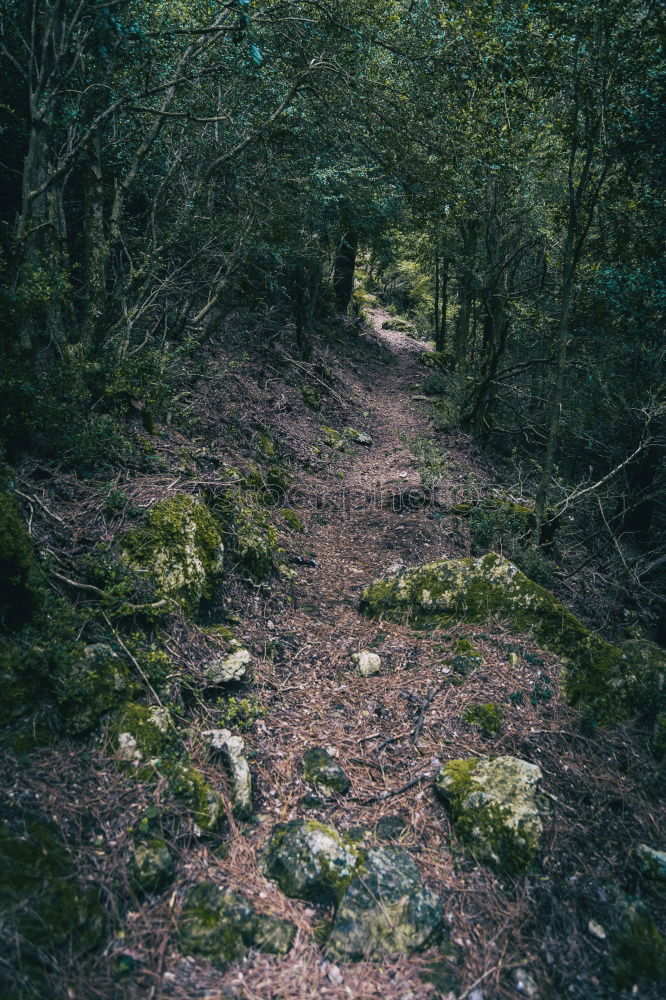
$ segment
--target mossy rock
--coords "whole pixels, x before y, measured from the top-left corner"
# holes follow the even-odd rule
[[[174,798],[188,808],[197,827],[204,834],[214,833],[220,829],[225,819],[224,803],[219,793],[212,788],[204,776],[197,768],[182,762],[175,762],[166,765],[161,769],[168,782],[169,789]]]
[[[216,512],[224,525],[225,535],[234,565],[241,567],[257,579],[263,579],[271,575],[275,567],[278,538],[277,531],[268,514],[257,502],[251,493],[241,490],[228,491],[216,505]]]
[[[435,790],[446,806],[452,818],[457,835],[470,853],[503,876],[515,876],[529,868],[538,853],[543,828],[542,817],[547,811],[537,786],[543,775],[536,765],[509,756],[492,759],[476,758],[450,761],[442,766],[435,779]]]
[[[426,366],[441,371],[447,371],[453,366],[454,362],[453,355],[446,351],[428,351],[422,353],[419,360]]]
[[[0,465],[0,630],[7,628],[14,629],[30,620],[39,602],[39,583],[33,546],[15,496],[10,492],[7,469]]]
[[[445,559],[406,570],[398,575],[371,583],[361,594],[361,608],[366,614],[419,623],[429,622],[445,625],[460,621],[482,623],[495,616],[504,620],[515,633],[532,633],[542,647],[557,654],[565,666],[564,689],[569,702],[585,710],[599,723],[611,723],[643,711],[647,703],[656,712],[663,697],[666,655],[660,647],[642,640],[630,640],[618,648],[586,628],[553,594],[527,577],[516,566],[494,552],[477,559]]]
[[[129,702],[112,719],[109,724],[110,747],[115,756],[125,764],[137,767],[144,764],[158,765],[164,757],[173,753],[177,745],[176,736],[170,714],[166,708]]]
[[[498,734],[503,726],[504,716],[502,709],[494,703],[469,704],[463,712],[462,717],[464,722],[477,726],[485,736],[489,736]]]
[[[642,876],[657,887],[661,888],[663,892],[666,888],[666,852],[657,850],[644,844],[639,844],[634,851],[634,858],[638,869]]]
[[[301,533],[304,531],[304,525],[302,521],[292,509],[288,508],[282,508],[279,512],[281,518],[289,530],[294,532]]]
[[[241,477],[241,482],[247,492],[253,494],[251,496],[267,506],[275,506],[283,500],[293,483],[293,477],[288,470],[278,465],[273,465],[266,469],[261,469],[257,467],[253,467]]]
[[[421,950],[431,944],[440,933],[442,918],[440,901],[432,891],[423,887],[417,867],[409,854],[399,847],[387,846],[369,850],[360,871],[349,885],[338,906],[326,948],[328,955],[345,960],[358,960],[366,957],[397,956]]]
[[[352,427],[345,427],[343,430],[343,434],[345,438],[355,443],[366,446],[372,446],[373,440],[371,436],[366,432],[360,431]]]
[[[74,735],[86,732],[98,725],[101,717],[119,706],[137,687],[124,663],[108,644],[99,643],[84,647],[65,668],[61,667],[55,682],[57,701],[63,717],[66,731]]]
[[[24,969],[26,960],[41,960],[42,954],[48,954],[65,945],[77,954],[84,953],[100,943],[104,930],[104,915],[99,899],[99,889],[93,886],[85,887],[77,882],[75,864],[66,846],[53,826],[36,815],[16,813],[9,822],[0,824],[0,920],[6,940],[14,939],[14,946],[9,952]]]
[[[382,329],[396,332],[413,333],[413,327],[409,322],[397,317],[386,320],[382,324]]]
[[[275,880],[287,896],[329,903],[341,899],[363,861],[363,853],[352,841],[333,828],[313,820],[296,820],[274,828],[265,855],[265,867],[268,877]]]
[[[304,753],[302,759],[303,775],[305,780],[318,796],[328,798],[346,794],[350,788],[350,780],[343,769],[324,747],[312,747]]]
[[[322,439],[327,446],[334,450],[341,452],[345,450],[345,439],[342,434],[333,428],[325,425],[321,427]]]
[[[173,858],[165,841],[160,837],[153,837],[147,840],[133,844],[129,870],[131,886],[138,895],[157,892],[165,888],[173,879],[175,867]]]
[[[157,597],[170,599],[178,603],[189,613],[196,611],[202,598],[212,596],[214,584],[222,572],[224,548],[218,527],[211,513],[203,503],[190,496],[181,494],[159,501],[149,512],[143,524],[124,534],[120,542],[122,558],[134,574],[149,583]]]
[[[230,963],[244,957],[248,948],[252,946],[269,953],[283,955],[289,951],[294,940],[296,929],[293,924],[278,918],[257,914],[249,899],[244,895],[226,890],[211,882],[201,882],[187,892],[178,921],[180,947],[184,953],[209,959],[218,967],[223,968]]]
[[[321,394],[313,385],[303,385],[300,389],[301,396],[306,406],[314,412],[320,412],[323,405]]]

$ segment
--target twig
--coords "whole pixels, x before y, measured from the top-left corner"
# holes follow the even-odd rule
[[[62,524],[65,523],[63,519],[49,509],[36,495],[32,497],[22,492],[18,488],[14,487],[14,492],[27,501],[37,503],[46,513],[48,515]]]
[[[148,678],[136,659],[126,646],[119,634],[110,621],[106,614],[102,611],[102,616],[111,630],[114,636],[123,650],[132,662],[140,676],[149,689],[159,705],[163,707],[163,703],[154,689]]]
[[[363,805],[367,805],[386,800],[399,795],[410,789],[424,780],[433,778],[435,774],[431,771],[427,771],[417,776],[405,784],[396,789],[388,790],[366,799],[355,798],[353,801],[358,802]]]
[[[51,570],[51,575],[61,581],[74,588],[93,593],[101,596],[105,596],[105,592],[96,586],[73,580],[65,576],[54,570]]]
[[[447,685],[443,684],[436,688],[428,695],[423,699],[418,719],[412,735],[411,743],[419,750],[419,740],[425,721],[426,714],[429,707],[435,698]]]

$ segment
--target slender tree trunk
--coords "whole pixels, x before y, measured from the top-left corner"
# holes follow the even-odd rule
[[[446,257],[442,262],[440,279],[441,285],[441,321],[439,325],[436,329],[435,343],[437,351],[446,351],[447,327],[448,289],[449,267],[449,261]]]
[[[85,293],[84,337],[88,345],[99,343],[103,332],[103,324],[105,309],[108,250],[104,227],[104,197],[101,152],[101,136],[97,131],[91,139],[87,153],[84,201],[84,247]]]
[[[333,279],[333,286],[337,309],[344,314],[348,311],[353,294],[354,278],[357,250],[357,238],[354,232],[349,230],[342,237],[335,256]]]
[[[437,341],[439,335],[440,321],[440,287],[439,264],[439,255],[436,251],[434,261],[434,325],[435,341]]]

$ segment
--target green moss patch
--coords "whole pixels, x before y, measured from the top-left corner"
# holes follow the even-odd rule
[[[462,718],[464,722],[477,726],[485,736],[495,735],[500,732],[504,719],[504,715],[502,709],[494,703],[470,704],[463,710]]]

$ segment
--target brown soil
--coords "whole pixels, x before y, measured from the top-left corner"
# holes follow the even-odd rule
[[[617,995],[605,984],[610,932],[605,942],[589,933],[587,902],[597,886],[611,883],[633,893],[638,888],[630,851],[639,841],[658,846],[663,812],[655,804],[655,769],[643,736],[628,726],[593,736],[581,734],[580,716],[562,700],[558,663],[526,638],[509,635],[500,621],[431,632],[366,619],[357,610],[359,591],[394,563],[412,564],[470,552],[464,525],[446,514],[447,506],[498,481],[466,436],[434,433],[429,404],[414,398],[426,371],[418,359],[425,345],[382,326],[389,313],[376,310],[371,328],[325,350],[321,359],[327,370],[299,367],[268,354],[225,381],[212,379],[199,385],[196,411],[202,416],[197,445],[209,452],[200,456],[195,469],[131,477],[122,485],[135,504],[146,506],[165,490],[200,489],[225,480],[224,471],[208,463],[214,446],[226,461],[242,463],[247,454],[224,435],[231,410],[235,424],[247,427],[260,415],[298,478],[286,503],[306,522],[305,534],[281,537],[287,551],[317,565],[292,564],[298,578],[268,588],[241,579],[229,583],[224,606],[241,617],[238,633],[258,655],[255,688],[268,713],[245,738],[258,791],[258,823],[243,826],[231,819],[227,844],[181,841],[179,877],[172,892],[141,904],[134,900],[116,913],[119,931],[102,956],[94,956],[67,969],[69,997],[244,997],[244,1000],[386,998],[386,1000],[421,1000],[438,996],[473,1000],[517,997],[510,973],[527,966],[540,984],[540,996],[583,1000]],[[260,854],[275,823],[307,814],[345,829],[362,827],[371,838],[382,815],[399,814],[407,822],[402,844],[413,853],[425,882],[441,893],[448,946],[425,955],[380,963],[329,964],[315,938],[317,924],[328,915],[286,898],[260,872]],[[442,805],[433,796],[431,778],[441,761],[482,754],[513,754],[541,766],[552,809],[535,870],[508,887],[462,854]],[[116,878],[126,852],[128,822],[142,803],[129,782],[108,775],[101,752],[82,763],[83,751],[74,745],[11,761],[9,787],[29,799],[40,794],[69,831],[89,844],[95,833],[104,835],[104,847],[81,849],[81,866],[99,879]],[[173,931],[183,889],[203,876],[249,893],[259,909],[292,918],[299,928],[296,945],[287,959],[254,954],[224,972],[180,954]],[[351,794],[322,809],[308,809],[300,802],[306,791],[298,761],[309,746],[331,747],[352,780]],[[48,494],[51,525],[40,527],[38,508],[33,532],[62,531],[69,503],[89,511],[76,537],[95,537],[101,517],[87,486],[69,481],[69,501],[62,488]],[[466,635],[484,652],[485,664],[458,686],[449,683],[446,663],[455,639]],[[500,734],[487,738],[461,719],[465,706],[476,702],[498,702],[506,718]],[[373,435],[373,447],[349,444],[343,454],[320,445],[320,424],[350,424]],[[434,442],[447,460],[443,477],[426,495],[419,472],[418,440]],[[172,648],[196,666],[196,629],[187,623],[173,625]],[[353,673],[351,652],[371,648],[382,657],[380,675],[364,679]],[[301,404],[298,383],[315,381],[326,404],[314,415]],[[435,961],[453,977],[438,989],[422,975]],[[181,459],[186,437],[171,430],[162,445]],[[135,970],[123,979],[114,973],[119,954],[131,954]],[[190,742],[195,755],[201,743],[196,730],[215,720],[198,717]],[[24,486],[29,496],[39,496],[38,481],[27,474]],[[225,792],[224,776],[204,762],[212,781]],[[72,771],[77,770],[78,795],[71,793]],[[656,999],[657,992],[644,989],[637,995]],[[82,801],[89,799],[88,816],[81,816]],[[229,393],[235,377],[242,391]]]

